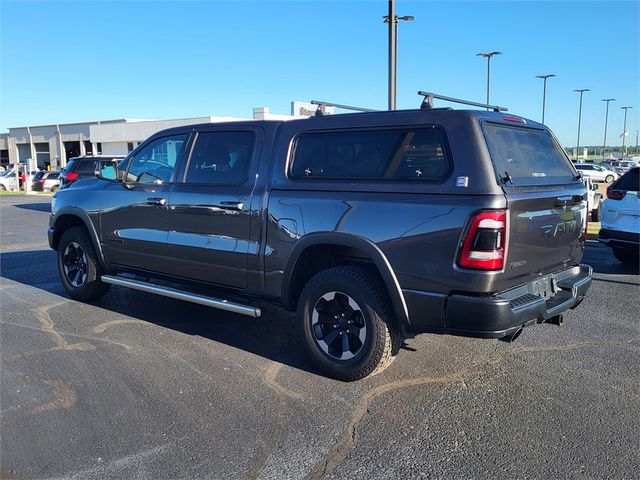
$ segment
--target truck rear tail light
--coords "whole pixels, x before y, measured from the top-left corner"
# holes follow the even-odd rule
[[[506,226],[507,214],[505,210],[487,211],[479,213],[473,218],[464,240],[458,263],[460,267],[484,270],[501,270],[504,264],[505,248],[507,240]]]
[[[43,179],[39,179],[41,180],[38,180],[39,185],[40,184],[44,184],[44,180]]]
[[[611,185],[607,187],[606,194],[608,199],[609,198],[615,200],[621,200],[625,197],[626,193],[626,191],[620,190],[616,190],[613,188],[615,184],[611,184]]]
[[[66,180],[71,181],[73,181],[78,178],[78,173],[74,172],[72,172],[66,174]]]

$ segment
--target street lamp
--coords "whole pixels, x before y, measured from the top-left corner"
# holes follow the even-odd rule
[[[623,132],[622,135],[623,141],[622,148],[624,157],[625,156],[627,155],[627,152],[625,151],[626,129],[627,114],[627,110],[632,108],[634,107],[629,106],[620,107],[625,111],[624,122]]]
[[[535,77],[538,78],[543,79],[543,94],[542,113],[542,124],[544,124],[545,113],[546,93],[546,87],[547,79],[556,76],[555,74],[547,74],[543,75],[539,75]]]
[[[608,116],[609,102],[614,101],[616,100],[612,98],[607,98],[609,99],[602,99],[602,101],[606,102],[605,126],[604,129],[604,138],[602,155],[603,161],[605,160],[606,142],[607,134]]]
[[[394,78],[392,83],[390,80],[390,86],[393,82],[393,90],[390,89],[389,109],[395,109],[397,102],[397,80],[398,58],[398,21],[412,21],[416,18],[413,16],[400,16],[394,15],[394,21],[392,26],[394,31],[394,48],[393,71]],[[384,23],[389,23],[389,16],[387,15],[383,17]]]
[[[503,53],[498,51],[492,52],[482,52],[475,55],[480,56],[487,58],[487,97],[486,101],[487,105],[487,110],[489,110],[490,92],[490,62],[492,57],[497,55],[501,55]]]
[[[580,93],[579,113],[578,126],[577,142],[576,151],[576,160],[578,160],[579,156],[580,133],[581,123],[582,100],[582,99],[584,91],[585,92],[590,91],[590,89],[578,89],[573,91]]]

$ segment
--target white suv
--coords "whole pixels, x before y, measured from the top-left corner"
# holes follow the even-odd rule
[[[601,211],[602,215],[599,240],[612,248],[614,256],[622,262],[638,265],[640,249],[640,167],[635,167],[630,170],[617,181],[607,188],[607,199],[603,202]]]
[[[18,190],[18,183],[16,180],[16,175],[14,170],[6,170],[0,174],[0,191],[14,190]]]
[[[602,166],[598,165],[594,163],[576,163],[575,168],[584,176],[589,176],[592,180],[597,181],[603,181],[609,184],[619,178],[619,174]]]

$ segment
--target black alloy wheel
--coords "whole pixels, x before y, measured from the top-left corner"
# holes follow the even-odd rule
[[[367,329],[362,310],[355,300],[345,293],[334,291],[322,296],[316,303],[312,312],[311,321],[315,340],[322,351],[329,356],[337,360],[349,360],[355,357],[363,348],[367,333]]]
[[[83,301],[98,299],[108,292],[110,285],[101,281],[101,277],[104,271],[88,233],[84,227],[79,226],[70,228],[62,233],[58,246],[58,267],[63,286],[68,293],[73,299]]]
[[[80,245],[76,242],[69,242],[66,246],[63,256],[63,267],[64,273],[69,284],[75,288],[80,288],[86,282],[87,276],[88,262],[86,254]]]
[[[351,381],[377,374],[389,366],[398,353],[402,340],[396,321],[393,315],[386,288],[374,269],[357,266],[338,266],[319,272],[308,281],[299,298],[298,305],[298,319],[309,355],[319,369],[330,377],[345,381]]]

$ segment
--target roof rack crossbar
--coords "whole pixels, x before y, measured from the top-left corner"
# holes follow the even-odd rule
[[[490,109],[496,112],[505,112],[509,110],[505,107],[501,107],[501,106],[485,104],[441,95],[429,92],[418,91],[418,95],[425,97],[420,107],[422,109],[429,109],[433,108],[433,98],[437,99],[460,104]]]
[[[349,110],[363,112],[373,112],[377,110],[361,107],[344,105],[335,103],[322,101],[312,100],[310,103],[314,105],[318,105],[319,107],[316,112],[316,116],[321,116],[327,114],[323,111],[325,107],[333,107],[345,110]]]

